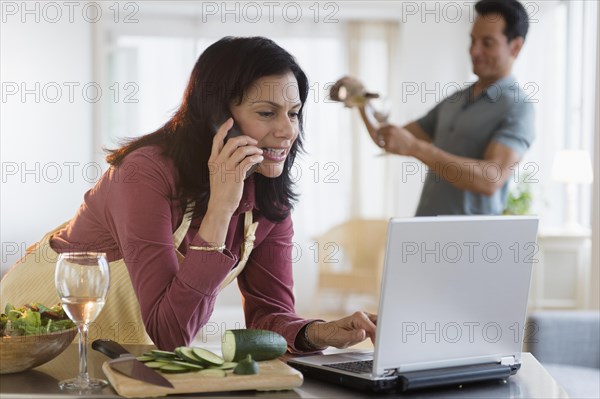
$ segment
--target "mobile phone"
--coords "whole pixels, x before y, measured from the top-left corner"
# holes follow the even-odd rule
[[[234,123],[232,127],[228,132],[224,140],[225,144],[230,138],[237,137],[243,135],[242,131],[234,120]]]
[[[234,123],[232,127],[228,132],[224,140],[224,144],[225,143],[231,138],[243,135],[243,133],[237,124],[234,119]],[[247,172],[246,171],[245,179],[249,177],[251,174],[255,172],[260,164],[253,164]]]

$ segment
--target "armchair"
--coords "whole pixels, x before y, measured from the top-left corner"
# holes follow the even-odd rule
[[[319,265],[317,293],[332,292],[339,294],[342,299],[341,303],[343,307],[347,306],[349,297],[356,294],[370,296],[376,303],[379,296],[380,284],[385,252],[387,225],[387,220],[352,219],[333,227],[321,235],[315,238],[320,249],[318,260]]]
[[[525,336],[526,350],[531,352],[566,391],[573,398],[600,398],[600,311],[535,311],[529,316],[528,331]]]

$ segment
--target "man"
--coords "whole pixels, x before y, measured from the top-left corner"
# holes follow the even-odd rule
[[[513,64],[523,46],[528,29],[528,16],[523,6],[516,0],[481,0],[475,6],[477,16],[472,27],[470,53],[474,72],[478,77],[478,81],[468,88],[451,96],[443,101],[422,118],[403,127],[387,125],[379,129],[370,129],[370,133],[375,142],[388,152],[417,158],[429,167],[430,171],[427,175],[416,214],[418,216],[453,214],[501,214],[505,206],[508,193],[508,181],[516,165],[530,145],[534,137],[532,104],[526,101],[526,97],[511,74]]]

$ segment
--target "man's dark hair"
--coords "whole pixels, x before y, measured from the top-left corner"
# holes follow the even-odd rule
[[[503,33],[507,38],[509,42],[518,37],[526,38],[529,26],[529,20],[527,12],[521,3],[516,0],[482,0],[475,4],[475,9],[478,14],[482,16],[485,16],[493,14],[498,14],[502,16],[506,22],[506,26]]]

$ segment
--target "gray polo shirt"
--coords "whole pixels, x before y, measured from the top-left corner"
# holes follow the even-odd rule
[[[495,83],[474,99],[470,98],[472,86],[445,99],[417,122],[431,138],[435,146],[454,155],[476,159],[482,159],[489,143],[495,141],[509,147],[521,155],[528,149],[534,138],[534,114],[532,101],[512,76],[508,76]],[[456,214],[501,214],[505,207],[510,179],[497,191],[490,196],[459,189],[432,171],[428,171],[416,214],[416,216],[424,216]],[[498,173],[498,168],[487,168],[485,174],[493,179]],[[455,177],[458,169],[449,167],[446,175],[450,178]]]

